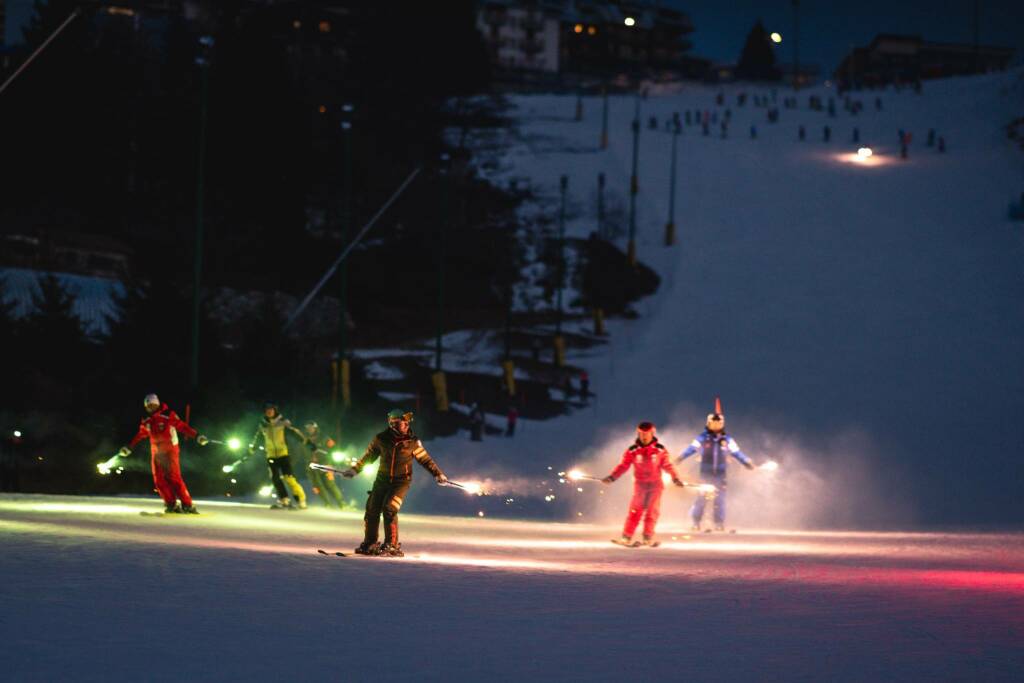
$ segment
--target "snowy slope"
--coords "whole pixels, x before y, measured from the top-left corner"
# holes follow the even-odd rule
[[[829,89],[800,93],[801,110],[782,109],[779,124],[767,124],[764,109],[735,106],[735,92],[768,93],[742,84],[723,88],[732,116],[729,138],[702,137],[698,126],[686,128],[680,142],[676,247],[662,247],[668,202],[669,140],[663,123],[675,111],[714,109],[715,87],[685,86],[676,94],[652,95],[641,103],[638,252],[664,279],[659,293],[639,305],[640,320],[613,322],[609,346],[570,359],[588,369],[598,401],[570,418],[524,426],[522,439],[471,444],[459,438],[432,444],[432,450],[482,472],[536,473],[582,461],[601,473],[609,470],[641,418],[663,425],[663,440],[677,453],[701,428],[714,396],[722,395],[729,429],[754,458],[783,457],[791,475],[769,486],[740,472],[735,478],[740,502],[732,507],[741,523],[799,525],[1024,522],[1021,502],[1024,392],[1024,264],[1019,227],[1006,220],[1006,207],[1024,185],[1021,153],[1006,141],[1004,127],[1024,103],[1024,71],[1003,74],[926,83],[923,94],[881,92],[884,108],[875,112],[874,93],[863,92],[864,111],[855,117],[840,108],[835,119],[806,108],[808,94],[834,95]],[[574,96],[521,96],[512,99],[520,123],[493,178],[532,177],[544,198],[539,208],[554,213],[559,175],[570,174],[571,234],[582,237],[595,228],[594,192],[599,171],[624,204],[628,185],[634,97],[611,97],[609,150],[599,151],[600,99],[585,99],[585,121],[573,122]],[[851,163],[853,126],[876,152],[873,164]],[[914,134],[908,161],[897,159],[897,131],[902,128]],[[946,138],[945,155],[923,145],[930,127]],[[832,126],[832,142],[822,143],[822,126]],[[800,123],[808,128],[807,142],[796,141]],[[658,117],[660,131],[646,129],[651,115]],[[758,140],[747,136],[751,122],[758,126]]]
[[[771,533],[688,537],[668,527],[663,548],[630,551],[607,543],[607,529],[595,526],[405,515],[403,530],[409,555],[401,560],[323,557],[314,548],[351,549],[362,530],[357,514],[277,512],[254,506],[202,504],[204,517],[141,518],[137,511],[160,509],[158,500],[1,495],[0,500],[0,652],[6,681],[344,680],[364,681],[417,680],[1016,680],[1024,663],[1024,538],[1019,534]]]

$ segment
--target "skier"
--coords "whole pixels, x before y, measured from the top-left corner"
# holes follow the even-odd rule
[[[682,487],[684,483],[680,480],[670,460],[669,452],[658,440],[655,435],[655,424],[645,421],[637,425],[637,437],[633,444],[626,449],[621,461],[602,482],[610,485],[632,466],[634,470],[634,484],[633,495],[623,529],[621,539],[614,542],[624,545],[634,545],[632,538],[642,516],[644,520],[642,545],[657,545],[653,540],[656,525],[660,512],[660,501],[664,486],[661,475],[662,471],[667,472],[675,485]]]
[[[398,409],[393,409],[387,413],[388,428],[374,436],[364,454],[354,466],[343,473],[346,478],[352,478],[368,464],[379,460],[380,464],[373,487],[368,496],[364,518],[364,540],[354,551],[364,555],[403,556],[399,539],[398,513],[411,485],[412,475],[412,464],[414,460],[427,470],[439,485],[447,484],[448,479],[410,429],[413,413]],[[382,514],[384,519],[385,533],[383,546],[378,543],[379,525]]]
[[[155,486],[165,504],[165,513],[198,513],[180,471],[180,455],[179,436],[196,439],[198,445],[206,445],[209,439],[199,434],[164,403],[154,394],[148,394],[144,399],[144,408],[147,414],[141,421],[138,431],[132,440],[118,452],[121,457],[128,457],[133,449],[142,439],[149,438],[151,449],[151,468]]]
[[[751,459],[742,452],[734,439],[727,435],[724,428],[725,424],[720,399],[716,397],[715,412],[707,416],[705,431],[696,437],[678,458],[677,464],[682,462],[699,451],[701,455],[700,468],[700,476],[703,483],[713,484],[716,488],[713,498],[713,513],[715,529],[722,532],[725,528],[727,469],[727,456],[732,456],[750,470],[755,468]],[[703,491],[697,496],[691,509],[691,516],[694,530],[699,532],[708,496]]]
[[[344,499],[340,490],[334,480],[334,473],[309,468],[308,474],[313,487],[313,491],[320,496],[325,506],[344,510]],[[306,444],[310,451],[310,462],[327,464],[328,450],[336,445],[335,440],[321,434],[318,424],[314,421],[309,421],[304,426]]]
[[[470,416],[471,430],[471,441],[482,441],[485,423],[485,416],[478,402],[474,402],[471,408]]]
[[[306,442],[306,436],[281,414],[277,405],[268,401],[264,406],[264,414],[249,445],[249,454],[254,454],[257,439],[262,437],[272,481],[277,495],[277,501],[270,507],[276,509],[295,509],[288,495],[289,488],[300,509],[307,509],[305,491],[294,475],[285,434],[290,431]]]
[[[507,414],[507,423],[505,435],[507,437],[512,437],[514,436],[519,414],[515,405],[510,405]]]

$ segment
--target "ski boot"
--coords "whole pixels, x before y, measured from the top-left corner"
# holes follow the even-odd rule
[[[393,557],[404,557],[404,553],[402,552],[400,543],[393,544],[389,543],[386,543],[379,547],[378,553],[380,556]]]
[[[195,505],[194,504],[187,506],[183,506],[180,511],[180,512],[188,514],[200,514]]]
[[[284,498],[286,499],[280,499],[276,501],[270,505],[270,509],[291,509],[292,505],[290,499]]]
[[[306,510],[307,508],[307,504],[305,500],[301,501],[299,501],[297,505],[297,509],[302,510]]]
[[[380,544],[378,543],[368,543],[364,542],[354,549],[354,554],[364,555],[368,555],[370,556],[379,554]]]
[[[654,541],[653,536],[644,535],[640,545],[647,546],[651,546],[653,547],[658,545],[658,542]]]
[[[701,528],[700,524],[693,524],[691,527],[691,531],[695,533],[697,533],[701,532]]]
[[[165,505],[165,514],[175,514],[182,513],[183,510],[180,504],[176,502],[174,505]]]
[[[714,528],[716,532],[725,532],[726,528],[724,524],[715,524]]]

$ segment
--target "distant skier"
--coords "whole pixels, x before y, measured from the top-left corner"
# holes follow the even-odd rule
[[[507,412],[507,419],[505,437],[513,437],[515,433],[516,428],[519,415],[518,411],[515,405],[510,405]]]
[[[308,475],[313,487],[313,491],[320,496],[325,506],[344,510],[344,498],[334,479],[334,473],[320,470],[308,469]],[[304,426],[306,444],[310,451],[310,463],[328,464],[329,450],[335,447],[336,442],[328,436],[322,434],[318,425],[315,421],[309,421]]]
[[[716,397],[715,412],[707,416],[705,431],[696,437],[678,458],[677,463],[681,463],[691,456],[699,452],[701,456],[700,467],[701,482],[715,485],[713,514],[715,529],[721,531],[725,529],[727,473],[728,457],[733,457],[752,471],[755,467],[751,459],[742,452],[734,439],[725,432],[725,422],[720,400]],[[697,496],[691,509],[691,516],[694,530],[700,530],[708,495],[702,492]]]
[[[278,500],[270,507],[278,509],[294,509],[288,494],[289,488],[299,509],[307,509],[305,491],[294,475],[293,467],[286,440],[286,432],[290,431],[305,442],[308,438],[280,413],[278,405],[268,401],[264,406],[264,414],[250,443],[249,450],[250,455],[255,451],[257,439],[262,438],[270,474]]]
[[[165,513],[198,513],[180,471],[180,452],[179,437],[195,438],[199,445],[206,445],[208,439],[201,435],[161,402],[156,394],[148,394],[144,399],[144,408],[147,414],[141,421],[135,437],[119,451],[119,456],[128,457],[136,444],[149,437],[151,449],[151,468],[155,486],[165,504]]]
[[[633,444],[628,447],[622,457],[621,461],[602,482],[610,485],[632,466],[634,473],[634,485],[633,494],[623,529],[621,539],[615,542],[625,545],[633,545],[632,538],[642,516],[644,520],[642,545],[652,545],[656,526],[660,513],[660,501],[664,486],[662,479],[662,472],[667,472],[675,485],[682,487],[683,483],[679,478],[671,462],[669,452],[655,437],[655,424],[645,421],[637,425],[637,437]]]
[[[471,441],[482,441],[485,422],[485,417],[482,409],[477,402],[473,403],[469,416],[470,420]]]
[[[394,408],[387,415],[388,428],[375,436],[368,446],[364,454],[355,465],[344,473],[345,478],[352,478],[368,464],[379,461],[377,475],[367,500],[364,518],[364,540],[355,550],[356,554],[393,556],[403,556],[399,539],[398,513],[411,485],[412,479],[412,464],[415,460],[432,475],[437,483],[443,485],[449,481],[410,429],[413,413]],[[378,544],[380,519],[383,514],[385,533],[383,545]]]

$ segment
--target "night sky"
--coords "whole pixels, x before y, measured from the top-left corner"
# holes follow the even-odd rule
[[[800,62],[820,66],[823,74],[830,73],[852,46],[866,45],[878,33],[914,34],[938,42],[973,42],[973,0],[800,0]],[[767,31],[778,31],[784,37],[777,56],[780,62],[791,63],[793,59],[792,43],[786,40],[794,31],[792,0],[668,0],[668,4],[688,13],[696,27],[691,39],[694,44],[693,54],[724,63],[737,61],[747,34],[757,18],[763,19]],[[980,0],[980,43],[1024,49],[1024,0]]]

